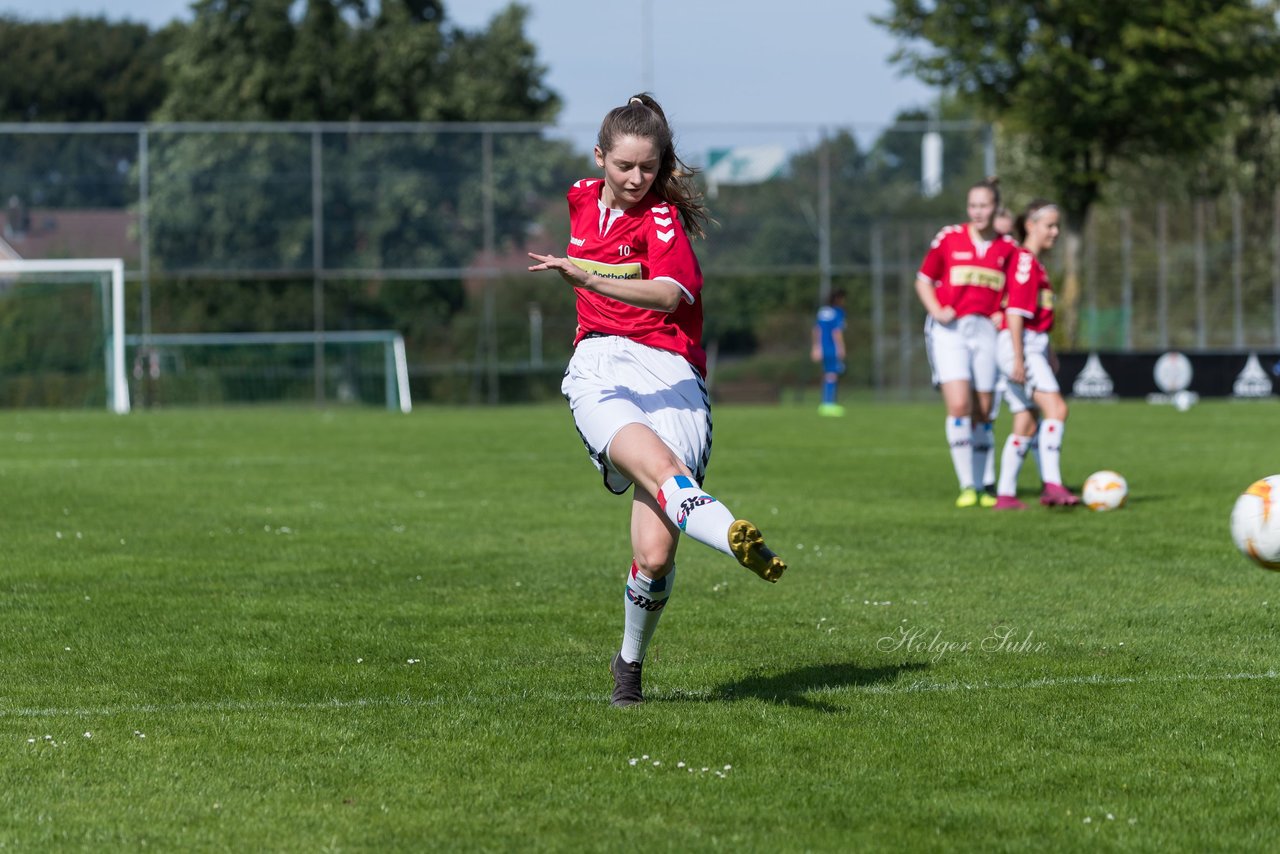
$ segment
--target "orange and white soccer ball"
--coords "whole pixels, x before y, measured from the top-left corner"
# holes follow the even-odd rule
[[[1259,480],[1252,484],[1237,498],[1231,514],[1231,531],[1233,540],[1241,552],[1261,567],[1272,570],[1280,570],[1280,475],[1274,475]]]
[[[1127,499],[1128,487],[1125,478],[1116,472],[1109,470],[1101,470],[1090,475],[1084,483],[1082,490],[1082,502],[1093,511],[1109,511],[1123,507]]]

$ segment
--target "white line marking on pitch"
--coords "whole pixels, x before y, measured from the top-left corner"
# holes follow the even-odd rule
[[[291,711],[353,710],[368,708],[417,708],[463,702],[468,699],[488,702],[490,698],[471,695],[466,697],[406,698],[385,698],[297,702],[283,701],[227,701],[165,705],[161,704],[144,704],[115,707],[78,708],[38,708],[0,709],[0,718],[107,717],[131,714],[148,714]],[[837,694],[845,692],[872,694],[894,694],[975,691],[1008,691],[1083,685],[1114,686],[1161,684],[1262,681],[1280,680],[1280,672],[1271,670],[1259,673],[1191,674],[1157,676],[1104,676],[1096,675],[1037,679],[1018,682],[912,682],[848,686],[824,686],[800,692],[805,693]],[[559,696],[547,694],[542,699],[589,702],[600,699],[595,695]],[[712,698],[714,694],[708,693],[681,693],[686,698]]]
[[[1154,676],[1108,676],[1094,675],[1071,677],[1049,677],[1018,682],[934,682],[920,681],[851,686],[827,686],[818,690],[830,693],[837,693],[847,690],[862,693],[880,693],[891,694],[941,692],[1022,690],[1039,688],[1081,685],[1111,686],[1208,682],[1262,681],[1280,679],[1280,672],[1271,670],[1259,673],[1158,675]]]

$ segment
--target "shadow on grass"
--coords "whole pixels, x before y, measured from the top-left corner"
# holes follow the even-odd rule
[[[869,667],[848,663],[836,663],[804,667],[772,675],[754,675],[718,686],[711,694],[711,699],[730,701],[749,698],[776,702],[784,705],[834,713],[846,710],[822,701],[823,693],[840,689],[892,684],[904,675],[928,669],[930,665],[922,662],[907,662],[902,664]]]

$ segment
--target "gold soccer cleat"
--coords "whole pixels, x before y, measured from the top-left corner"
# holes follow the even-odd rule
[[[755,573],[766,581],[776,583],[787,567],[786,563],[765,545],[761,534],[755,525],[745,520],[736,520],[729,529],[729,544],[732,552],[741,565]]]

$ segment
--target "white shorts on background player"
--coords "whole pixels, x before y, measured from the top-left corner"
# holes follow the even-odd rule
[[[1028,410],[1034,405],[1033,396],[1036,391],[1054,393],[1061,391],[1048,359],[1049,335],[1043,332],[1024,332],[1023,344],[1024,366],[1027,381],[1022,385],[1007,379],[1013,367],[1013,349],[1011,332],[1005,330],[999,333],[997,349],[999,367],[1006,384],[1005,398],[1009,404],[1010,411],[1016,413]]]
[[[997,377],[996,348],[996,329],[988,317],[981,315],[966,315],[946,324],[939,323],[930,316],[926,319],[925,328],[926,349],[935,386],[958,380],[968,381],[976,392],[993,392]]]
[[[700,485],[704,477],[711,446],[711,422],[706,386],[697,371],[681,355],[640,344],[622,336],[586,337],[576,346],[560,388],[569,403],[579,433],[597,469],[603,474],[605,486],[615,494],[623,494],[632,482],[611,466],[606,451],[614,436],[627,424],[640,423],[650,427],[688,468]]]

